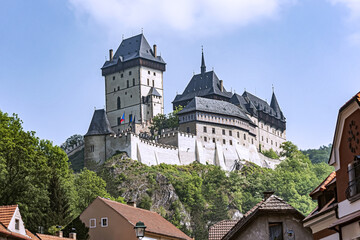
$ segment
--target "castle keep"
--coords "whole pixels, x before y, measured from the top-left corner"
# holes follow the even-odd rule
[[[184,108],[178,113],[179,119],[179,128],[164,130],[161,135],[149,138],[149,127],[154,116],[164,113],[163,86],[163,74],[166,64],[158,54],[156,44],[151,48],[144,35],[140,34],[122,41],[115,54],[110,50],[110,59],[103,64],[102,74],[105,78],[105,89],[106,109],[95,110],[89,129],[85,136],[85,166],[89,166],[94,163],[102,163],[117,152],[125,152],[133,159],[148,165],[153,165],[162,163],[173,164],[189,164],[195,161],[205,164],[213,164],[230,171],[238,167],[244,161],[249,161],[264,167],[274,168],[280,161],[268,158],[261,154],[261,150],[273,150],[279,153],[281,144],[286,140],[286,121],[273,91],[270,105],[265,101],[246,91],[241,95],[226,91],[223,81],[218,78],[214,71],[206,71],[204,52],[202,55],[200,73],[193,76],[182,94],[178,94],[173,101],[173,108],[180,106]]]

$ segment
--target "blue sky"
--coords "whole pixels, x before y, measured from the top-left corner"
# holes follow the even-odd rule
[[[207,69],[214,69],[226,88],[241,93],[246,90],[270,102],[273,84],[280,105],[287,119],[287,137],[301,148],[315,148],[332,142],[338,109],[360,89],[360,0],[354,0],[210,0],[184,1],[152,0],[46,0],[29,1],[25,0],[3,1],[0,10],[0,110],[9,113],[17,113],[24,122],[24,130],[34,130],[40,138],[52,140],[56,144],[60,144],[73,134],[86,134],[94,109],[104,107],[104,81],[100,69],[108,54],[108,49],[118,47],[123,36],[129,37],[140,33],[142,28],[147,39],[151,45],[156,43],[159,51],[167,63],[167,70],[164,75],[165,101],[165,112],[171,111],[171,102],[177,92],[182,92],[194,72],[200,72],[201,44],[204,48]]]

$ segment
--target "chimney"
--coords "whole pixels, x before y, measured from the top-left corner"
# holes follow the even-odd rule
[[[153,49],[154,57],[157,57],[157,47],[155,43],[153,46]]]
[[[69,238],[71,239],[75,239],[76,240],[76,233],[75,232],[71,232],[70,234],[69,232]]]
[[[264,200],[266,200],[267,199],[274,194],[274,191],[265,191],[263,192]]]
[[[109,52],[109,56],[111,62],[113,59],[113,49],[110,49]]]
[[[224,91],[223,86],[223,80],[220,80],[220,89],[222,93]]]
[[[128,201],[127,204],[129,206],[131,206],[136,208],[136,202],[132,201]]]
[[[62,238],[63,236],[63,231],[58,231],[56,234],[57,236]]]

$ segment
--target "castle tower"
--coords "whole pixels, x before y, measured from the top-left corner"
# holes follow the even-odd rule
[[[123,40],[114,55],[111,48],[109,59],[102,67],[102,74],[105,78],[106,113],[112,130],[116,133],[127,128],[130,124],[135,125],[147,123],[156,115],[164,113],[163,74],[166,64],[161,56],[157,56],[157,48],[154,44],[152,49],[142,33],[138,35]]]

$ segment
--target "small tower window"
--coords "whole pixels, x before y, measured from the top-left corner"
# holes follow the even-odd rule
[[[130,114],[129,117],[129,122],[132,122],[133,118],[132,119],[132,114]]]
[[[225,133],[225,129],[223,129],[222,132],[223,135],[227,134]]]
[[[20,229],[20,223],[19,219],[15,219],[15,229],[18,230]]]
[[[215,134],[215,128],[212,128],[212,134]]]
[[[187,133],[190,133],[190,129],[191,128],[187,127]]]
[[[239,136],[239,132],[237,132],[237,138],[241,137]]]
[[[244,134],[244,140],[246,140],[246,134]]]
[[[204,137],[204,141],[207,142],[207,137]]]
[[[223,144],[226,144],[226,140],[224,138],[223,140]]]
[[[212,139],[213,143],[215,143],[215,138]]]
[[[135,78],[133,78],[133,86],[135,86]]]
[[[232,136],[232,132],[233,131],[229,130],[229,136]]]
[[[122,79],[123,77],[123,73],[119,76],[121,76]]]
[[[120,109],[121,107],[121,101],[119,96],[117,99],[117,109]]]
[[[150,83],[150,80],[148,78],[147,80],[147,84],[149,87]]]
[[[232,140],[229,140],[230,145],[234,145],[232,143]]]
[[[150,75],[150,71],[148,71],[149,76]]]
[[[127,80],[127,88],[129,88],[129,80]]]
[[[203,132],[207,133],[205,132],[207,132],[207,127],[205,125],[203,128]]]
[[[154,88],[155,84],[155,81],[153,79],[152,81],[152,85]]]
[[[129,76],[133,74],[131,73],[133,72],[129,71]]]
[[[120,125],[121,123],[121,118],[119,116],[117,119],[117,125]]]
[[[154,71],[153,75],[156,76],[156,73]]]
[[[113,80],[115,80],[115,76],[113,76]]]

